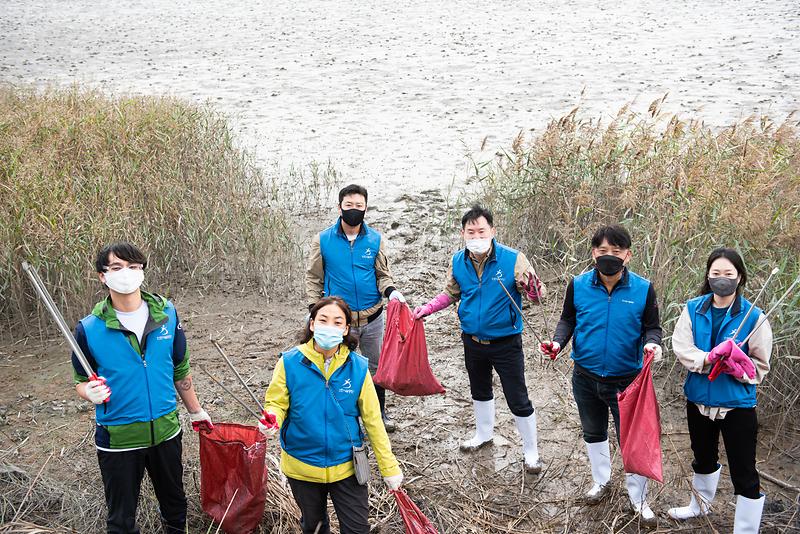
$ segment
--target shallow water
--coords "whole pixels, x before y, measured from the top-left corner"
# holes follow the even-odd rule
[[[714,124],[725,124],[754,112],[767,112],[779,118],[799,107],[797,86],[800,81],[800,9],[795,1],[690,1],[592,2],[585,0],[532,2],[517,0],[500,3],[456,1],[429,3],[406,0],[354,2],[311,0],[304,2],[119,2],[4,0],[0,17],[0,81],[63,85],[78,82],[119,92],[170,94],[200,102],[209,101],[233,116],[246,144],[256,144],[260,160],[287,164],[330,159],[349,179],[384,185],[375,195],[390,199],[403,189],[419,190],[463,179],[467,169],[465,153],[489,158],[496,148],[508,145],[519,130],[539,129],[580,102],[592,115],[609,116],[632,99],[640,110],[668,91],[666,110],[699,115]]]

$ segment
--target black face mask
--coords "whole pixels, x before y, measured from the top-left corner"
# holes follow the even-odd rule
[[[342,210],[341,216],[343,221],[350,226],[354,227],[359,225],[363,222],[365,214],[365,210],[353,209],[348,209],[346,210]]]
[[[713,278],[709,277],[708,280],[710,288],[715,295],[722,297],[726,297],[732,295],[738,287],[739,282],[738,279],[733,279],[722,277]]]
[[[622,259],[613,255],[603,255],[596,258],[596,266],[598,271],[602,274],[608,276],[613,276],[620,272],[624,268],[624,263]]]

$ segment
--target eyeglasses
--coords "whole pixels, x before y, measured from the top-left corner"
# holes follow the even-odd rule
[[[140,264],[130,264],[126,266],[118,264],[109,265],[106,269],[106,272],[120,272],[123,268],[127,268],[134,271],[140,271],[144,269],[144,265]]]

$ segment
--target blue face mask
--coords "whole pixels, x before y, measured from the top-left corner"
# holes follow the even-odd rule
[[[331,349],[342,343],[343,341],[344,330],[336,327],[324,325],[315,325],[314,332],[314,340],[322,349],[327,350]]]

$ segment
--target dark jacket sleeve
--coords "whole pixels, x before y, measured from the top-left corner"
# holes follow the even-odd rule
[[[84,328],[82,323],[78,322],[73,333],[75,340],[82,351],[92,369],[96,371],[97,367],[96,361],[93,357],[89,348]],[[80,363],[76,355],[73,351],[71,354],[71,359],[73,370],[73,377],[75,384],[82,382],[87,382],[89,379]]]
[[[574,305],[574,279],[569,282],[566,292],[563,305],[562,313],[556,328],[553,340],[559,343],[562,348],[569,342],[575,329],[576,323],[576,309]]]
[[[176,310],[176,320],[177,324],[174,337],[172,358],[173,358],[174,372],[173,381],[181,380],[190,374],[189,359],[189,350],[184,330]]]
[[[656,294],[652,284],[650,284],[649,288],[642,320],[642,331],[645,344],[652,343],[661,345],[663,332],[660,324],[659,311]]]

